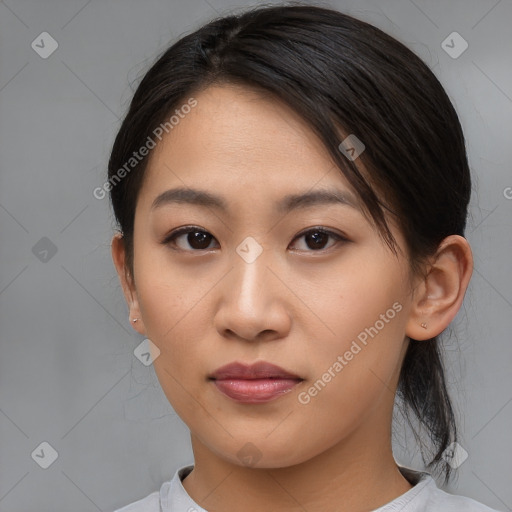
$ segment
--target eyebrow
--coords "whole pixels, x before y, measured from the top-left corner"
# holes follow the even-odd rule
[[[351,207],[358,210],[359,208],[356,201],[351,194],[337,189],[330,188],[328,189],[320,189],[297,194],[290,194],[279,200],[276,206],[276,211],[280,213],[287,213],[293,210],[320,205],[331,204],[338,204]],[[227,211],[228,207],[227,202],[222,197],[203,190],[187,188],[173,188],[165,191],[156,197],[151,206],[151,210],[157,209],[165,205],[176,203],[180,204],[189,204],[214,208],[223,211]]]

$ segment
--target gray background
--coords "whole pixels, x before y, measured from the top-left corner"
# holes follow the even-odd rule
[[[207,0],[168,1],[6,0],[0,3],[0,223],[1,229],[0,266],[0,511],[109,511],[156,491],[179,466],[193,462],[187,428],[168,405],[151,366],[145,367],[132,353],[143,339],[129,326],[127,310],[110,256],[110,241],[114,226],[107,199],[95,199],[91,191],[104,183],[109,148],[137,81],[161,49],[217,14],[252,4],[243,1]],[[511,0],[454,1],[390,0],[382,1],[336,1],[324,3],[372,23],[404,42],[428,63],[444,85],[458,110],[465,133],[475,181],[467,236],[474,250],[475,271],[463,308],[454,322],[454,335],[447,343],[447,369],[460,420],[463,447],[469,455],[448,491],[472,497],[500,510],[512,510],[512,389],[511,382],[512,274],[509,267],[512,250],[512,206],[511,139],[512,81],[510,61],[512,8]],[[467,50],[454,60],[440,45],[455,30],[470,44]],[[44,60],[30,45],[45,30],[59,43],[56,51]],[[58,457],[48,469],[42,469],[31,455],[44,440],[58,452]],[[396,458],[401,463],[420,467],[416,448],[400,439],[396,439]]]

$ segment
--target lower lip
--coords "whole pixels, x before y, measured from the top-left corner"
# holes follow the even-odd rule
[[[291,391],[293,387],[300,383],[302,380],[278,378],[273,379],[233,379],[213,380],[218,390],[230,398],[238,402],[251,404],[258,403],[264,403],[277,398]]]

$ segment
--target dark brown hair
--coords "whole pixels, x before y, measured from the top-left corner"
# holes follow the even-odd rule
[[[426,64],[409,49],[374,26],[334,10],[306,5],[282,5],[260,7],[214,20],[176,42],[159,57],[140,82],[113,145],[108,172],[113,210],[125,243],[128,269],[133,276],[133,233],[136,202],[143,181],[148,157],[143,158],[122,180],[114,181],[118,172],[167,117],[193,95],[213,84],[237,84],[263,91],[284,102],[298,113],[318,136],[360,198],[368,215],[392,250],[396,252],[396,245],[384,216],[384,210],[389,210],[396,218],[407,244],[408,256],[413,270],[435,251],[442,239],[451,234],[464,235],[471,184],[463,133],[456,113],[444,89]],[[457,439],[456,422],[445,380],[438,338],[425,341],[411,340],[402,366],[397,395],[430,435],[429,445],[417,436],[425,464],[434,471],[443,471],[447,483],[452,469],[442,456],[447,447]],[[365,144],[365,150],[354,163],[339,151],[340,141],[352,133]]]

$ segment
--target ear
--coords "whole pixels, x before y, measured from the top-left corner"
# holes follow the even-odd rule
[[[140,334],[145,336],[145,329],[140,309],[134,281],[126,264],[126,251],[123,237],[121,233],[116,233],[112,239],[111,248],[112,256],[115,267],[122,286],[123,291],[129,310],[129,316],[132,327]],[[137,322],[131,322],[133,318],[138,318]]]
[[[417,279],[410,315],[406,328],[406,335],[415,340],[426,340],[438,335],[447,327],[456,315],[460,308],[473,271],[473,261],[471,249],[466,239],[458,235],[450,235],[441,242],[435,254],[429,261],[426,275]]]

